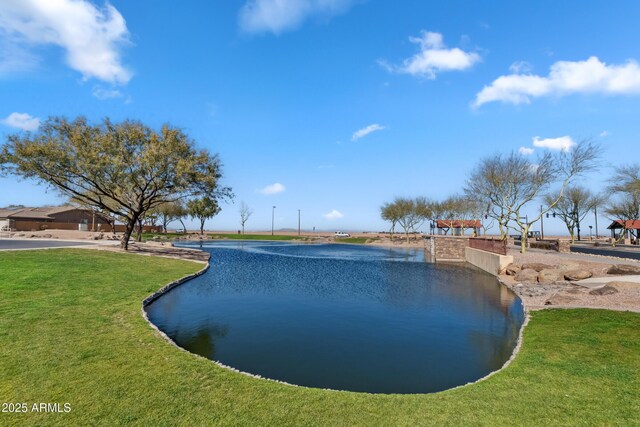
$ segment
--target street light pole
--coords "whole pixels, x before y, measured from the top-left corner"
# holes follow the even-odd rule
[[[273,237],[274,233],[274,218],[276,205],[275,207],[275,204],[272,208],[272,227],[271,234]]]
[[[595,235],[597,241],[598,237],[598,230],[597,213],[597,206],[598,205],[594,206],[595,225]]]
[[[540,205],[540,210],[541,214],[540,218],[541,222],[541,239],[544,240],[544,232],[543,215],[543,207],[544,206]]]
[[[298,236],[300,236],[300,214],[301,210],[299,208],[298,210]]]

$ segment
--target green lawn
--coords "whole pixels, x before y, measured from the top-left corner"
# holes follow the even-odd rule
[[[210,238],[223,239],[250,240],[275,240],[279,241],[300,240],[305,240],[306,238],[301,236],[283,235],[272,235],[244,234],[209,234]]]
[[[364,244],[369,241],[371,241],[380,240],[377,238],[373,238],[353,237],[349,237],[347,238],[336,238],[334,242],[341,243]]]
[[[169,281],[201,269],[201,265],[184,261],[83,250],[58,249],[38,251],[0,252],[0,395],[2,402],[69,402],[73,411],[66,414],[20,414],[0,413],[0,425],[112,425],[134,424],[147,426],[224,424],[229,425],[494,425],[640,425],[640,314],[591,310],[552,310],[534,313],[525,333],[523,349],[509,368],[478,384],[431,395],[372,395],[292,387],[235,373],[180,350],[165,342],[142,317],[141,300]]]

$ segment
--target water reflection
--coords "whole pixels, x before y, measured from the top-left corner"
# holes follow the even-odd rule
[[[295,244],[264,242],[202,244],[212,254],[210,270],[204,275],[170,292],[148,307],[149,318],[184,348],[241,370],[301,385],[357,391],[407,393],[438,391],[477,379],[500,366],[510,357],[524,316],[520,300],[488,274],[458,265],[425,264],[422,251],[409,252],[360,246]]]

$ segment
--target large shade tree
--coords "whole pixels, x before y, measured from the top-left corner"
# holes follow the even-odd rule
[[[100,123],[91,124],[83,116],[70,121],[60,116],[48,119],[35,133],[22,133],[9,135],[0,152],[0,168],[2,172],[35,179],[44,182],[85,205],[121,218],[126,225],[120,246],[126,250],[132,232],[139,219],[145,217],[146,213],[163,204],[189,198],[206,196],[214,199],[231,196],[231,189],[220,186],[221,164],[217,155],[195,148],[195,142],[180,129],[167,124],[157,131],[137,121],[127,120],[116,124],[107,118]]]

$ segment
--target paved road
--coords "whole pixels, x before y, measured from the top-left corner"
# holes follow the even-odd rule
[[[595,247],[585,246],[571,245],[571,253],[580,253],[598,255],[616,257],[634,259],[640,260],[640,248],[638,249],[614,247]]]
[[[93,245],[95,243],[83,242],[55,241],[53,240],[24,240],[4,239],[0,239],[0,250],[30,249],[56,248],[61,247]]]

